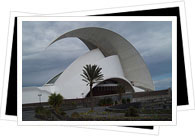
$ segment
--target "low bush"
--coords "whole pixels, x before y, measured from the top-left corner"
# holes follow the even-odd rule
[[[66,112],[62,111],[61,110],[60,115],[65,116],[67,115]]]
[[[122,100],[122,104],[126,104],[127,103],[126,99],[123,98]]]
[[[98,104],[100,106],[108,106],[113,105],[113,101],[112,98],[103,98],[105,99],[101,99]]]
[[[71,115],[72,118],[76,118],[80,117],[80,114],[77,112],[73,112]]]
[[[117,103],[119,102],[115,101],[115,105],[119,104]]]
[[[113,102],[112,98],[107,98],[106,101],[107,106],[108,105],[112,105],[113,103]]]
[[[156,109],[144,109],[140,110],[140,113],[143,114],[172,114],[172,110],[167,110],[161,109],[157,110],[159,109],[154,110]]]
[[[129,108],[125,113],[125,117],[138,117],[139,116],[138,111],[137,109],[133,108]]]
[[[72,102],[71,105],[72,107],[76,107],[76,105],[77,107],[76,102]]]
[[[103,99],[101,99],[98,103],[99,106],[104,106],[105,104],[105,100]]]
[[[130,98],[127,98],[126,102],[129,103],[130,103]]]
[[[37,114],[46,115],[50,116],[51,115],[51,111],[48,110],[41,106],[42,107],[37,107],[35,110],[36,115]]]
[[[41,106],[37,107],[36,106],[35,113],[37,113],[37,114],[42,113],[40,112],[44,110],[45,109]]]
[[[94,110],[89,110],[87,113],[89,114],[94,113]]]
[[[35,111],[35,116],[42,119],[47,120],[49,119],[47,118],[51,118],[51,111],[44,108],[45,107],[40,106],[36,108]]]

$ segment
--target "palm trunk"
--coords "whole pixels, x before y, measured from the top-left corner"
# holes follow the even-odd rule
[[[118,103],[122,104],[122,93],[120,91],[119,96],[119,100],[120,102]]]
[[[90,93],[91,105],[91,110],[92,112],[94,108],[93,105],[94,107],[93,102],[93,97],[92,88],[92,84],[90,84]]]

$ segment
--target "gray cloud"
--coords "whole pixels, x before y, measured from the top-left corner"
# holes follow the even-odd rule
[[[158,80],[154,81],[154,82],[156,89],[156,90],[163,89],[171,88],[172,86],[172,78],[164,78],[166,79]]]
[[[128,40],[139,52],[145,61],[151,73],[153,80],[161,82],[164,82],[163,79],[171,78],[171,66],[172,62],[171,55],[172,57],[171,50],[171,39],[172,41],[171,32],[171,22],[166,21],[160,22],[156,21],[138,22],[134,21],[128,22],[90,22],[67,22],[61,21],[57,22],[37,21],[29,22],[31,21],[26,21],[22,23],[23,27],[22,31],[23,37],[23,41],[22,39],[23,46],[22,50],[23,54],[23,86],[37,86],[42,85],[46,82],[56,74],[62,71],[77,58],[88,51],[87,47],[77,38],[69,38],[61,40],[55,43],[50,47],[46,49],[47,46],[56,38],[60,35],[64,33],[78,28],[87,27],[100,27],[104,28],[109,29],[119,34]]]

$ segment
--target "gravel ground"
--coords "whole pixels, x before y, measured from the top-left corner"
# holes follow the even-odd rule
[[[72,110],[64,111],[68,114],[66,115],[72,116],[70,115],[74,112],[83,113],[87,113],[88,111],[90,113],[87,114],[91,116],[105,117],[109,115],[110,117],[115,116],[124,116],[124,113],[115,113],[111,112],[113,113],[109,112],[105,112],[105,108],[108,108],[106,107],[94,107],[94,112],[90,112],[89,111],[92,109],[90,108],[80,108]]]
[[[35,111],[33,110],[29,110],[31,111],[23,111],[22,114],[22,120],[25,121],[41,121],[39,119],[35,118]]]
[[[89,113],[86,115],[101,117],[105,117],[110,116],[108,117],[117,116],[124,116],[124,113],[115,113],[105,112],[105,108],[107,107],[94,107],[94,112],[88,112],[92,109],[90,108],[79,108],[72,110],[68,110],[64,111],[68,116],[72,116],[70,115],[74,112],[83,113]],[[22,117],[23,121],[40,121],[40,119],[37,119],[35,116],[35,112],[34,110],[30,110],[26,111],[26,110],[22,112]]]

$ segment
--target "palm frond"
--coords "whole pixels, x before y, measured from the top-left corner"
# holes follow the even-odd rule
[[[93,84],[92,85],[97,82],[102,81],[104,76],[103,75],[101,72],[102,68],[98,67],[97,65],[93,65],[89,64],[90,65],[85,65],[83,68],[82,72],[84,72],[80,75],[84,78],[82,80],[87,83],[87,85]]]

